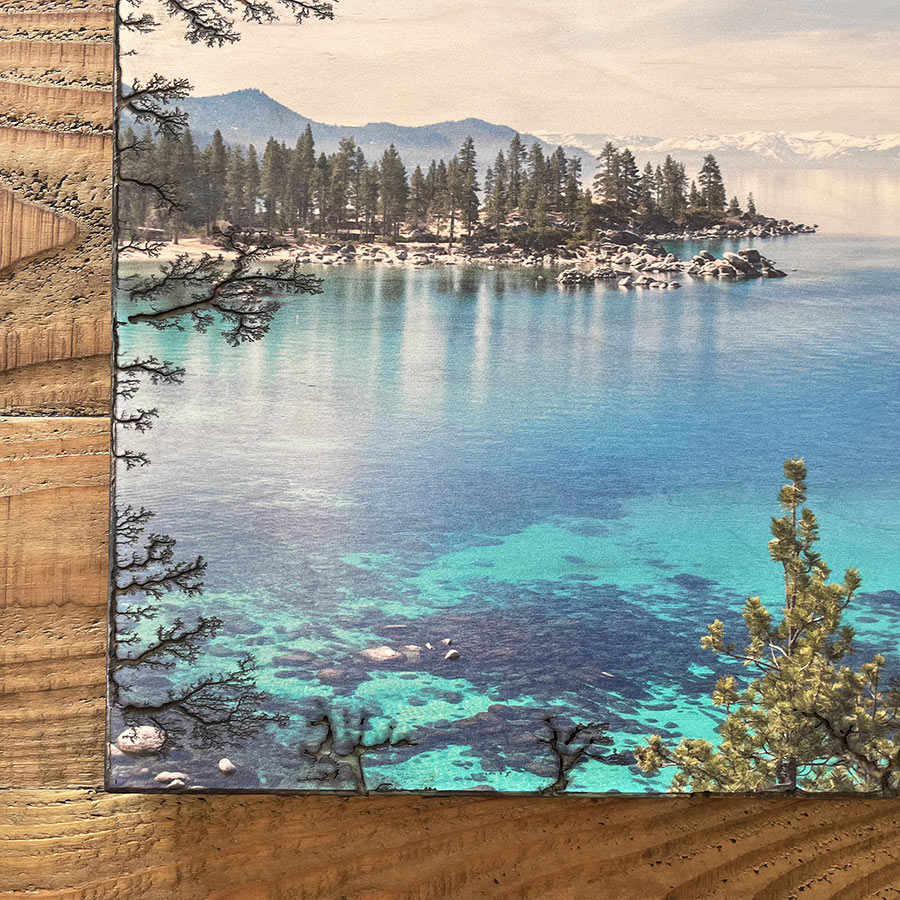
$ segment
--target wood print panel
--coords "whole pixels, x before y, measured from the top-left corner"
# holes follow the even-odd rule
[[[113,900],[138,895],[147,900],[358,900],[504,898],[647,900],[670,898],[883,900],[900,895],[898,802],[773,798],[681,799],[357,798],[109,795],[102,790],[108,428],[102,413],[109,386],[102,378],[108,328],[108,184],[96,191],[82,196],[78,209],[92,233],[66,260],[67,276],[56,280],[42,261],[22,266],[0,288],[0,346],[18,348],[4,357],[3,397],[24,397],[49,415],[9,417],[0,422],[0,552],[4,563],[0,610],[0,899]],[[44,150],[55,139],[57,152],[72,136],[50,130],[39,135],[43,143],[18,140],[20,166],[66,172],[87,159],[97,172],[108,170],[108,142],[86,140],[55,158]],[[79,340],[52,337],[72,334],[73,324],[86,330]],[[97,415],[70,417],[89,408]]]

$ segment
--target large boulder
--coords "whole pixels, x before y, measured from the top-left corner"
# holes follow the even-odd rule
[[[116,745],[122,752],[133,755],[145,755],[158,753],[166,743],[167,736],[164,730],[154,725],[140,725],[127,728],[119,734],[115,741]]]
[[[736,253],[727,250],[723,255],[725,260],[737,270],[743,273],[749,272],[751,268],[749,261],[748,261]]]
[[[758,250],[751,248],[746,248],[738,251],[738,255],[740,256],[752,265],[759,265],[762,260],[762,257]]]

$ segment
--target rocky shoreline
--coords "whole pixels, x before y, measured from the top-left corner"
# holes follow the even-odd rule
[[[556,279],[558,284],[570,286],[614,281],[621,288],[638,288],[676,289],[682,286],[678,281],[653,276],[680,273],[693,277],[735,279],[786,277],[787,273],[777,268],[773,261],[762,256],[756,249],[746,248],[736,252],[726,251],[720,259],[707,250],[702,250],[688,260],[679,260],[674,253],[667,253],[657,244],[634,244],[624,248],[619,245],[606,243],[596,251],[591,268],[572,267],[561,272]]]
[[[765,218],[738,228],[724,224],[720,224],[704,229],[652,234],[645,235],[648,239],[674,241],[694,241],[750,238],[768,238],[817,233],[818,225],[809,225],[791,222],[790,220]]]
[[[337,266],[352,264],[370,264],[390,267],[475,266],[488,267],[557,268],[569,266],[555,278],[562,285],[591,284],[600,281],[617,283],[623,287],[646,287],[669,288],[681,286],[676,282],[656,275],[681,275],[727,278],[784,277],[785,273],[755,249],[743,249],[737,252],[725,251],[719,259],[706,249],[683,261],[661,242],[733,240],[814,233],[816,227],[772,220],[737,232],[720,225],[704,231],[678,234],[646,235],[612,229],[598,232],[595,240],[576,246],[562,244],[539,251],[530,251],[506,242],[444,244],[426,241],[402,243],[328,243],[317,239],[287,243],[271,255],[272,260],[295,258],[308,265]],[[183,238],[181,243],[164,243],[158,258],[167,262],[182,254],[193,256],[220,251],[212,244],[199,238]],[[125,263],[135,258],[125,254],[121,261]]]

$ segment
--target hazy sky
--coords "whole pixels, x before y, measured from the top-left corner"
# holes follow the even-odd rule
[[[413,125],[472,116],[530,131],[637,133],[664,136],[756,130],[829,130],[853,133],[900,132],[900,0],[568,0],[338,0],[335,21],[245,26],[242,42],[216,51],[188,45],[171,24],[133,43],[140,55],[124,59],[126,72],[184,74],[191,78],[198,96],[256,86],[294,110],[319,121],[352,125],[381,120]]]

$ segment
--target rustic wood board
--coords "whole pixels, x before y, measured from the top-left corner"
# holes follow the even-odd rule
[[[374,900],[378,898],[571,898],[780,900],[796,896],[847,900],[900,897],[900,805],[895,801],[789,798],[516,798],[205,796],[114,795],[103,792],[108,455],[109,249],[109,128],[110,12],[107,0],[70,3],[0,2],[0,188],[31,211],[0,223],[0,235],[25,251],[0,274],[0,428],[0,590],[0,898],[108,900],[139,894],[142,900]],[[97,126],[93,133],[72,132],[73,116]]]

